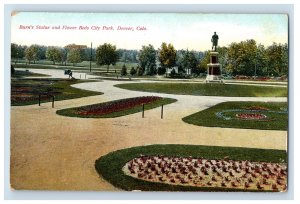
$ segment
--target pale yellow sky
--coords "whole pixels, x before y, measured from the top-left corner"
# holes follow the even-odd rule
[[[288,43],[288,15],[275,14],[184,14],[132,13],[59,13],[33,12],[21,12],[12,16],[11,27],[11,42],[26,45],[35,44],[59,46],[64,46],[71,43],[89,45],[93,42],[94,47],[104,43],[111,43],[117,46],[117,48],[136,49],[141,49],[142,45],[152,44],[155,48],[159,48],[162,42],[172,43],[176,49],[207,50],[211,48],[211,44],[210,40],[215,30],[219,36],[219,46],[226,46],[233,42],[238,42],[243,40],[252,39],[267,46],[274,42],[279,43]],[[117,30],[118,26],[127,27],[132,27],[134,31]],[[78,28],[74,30],[68,30],[62,29],[64,25]],[[35,29],[20,29],[20,26],[31,26]],[[41,29],[36,29],[39,26],[49,26],[49,30]],[[112,26],[114,30],[103,30],[103,26],[109,27]],[[136,27],[144,27],[147,29],[139,32]],[[79,26],[88,27],[88,30],[80,30]],[[53,26],[60,26],[60,29],[52,29]],[[98,30],[91,30],[98,27],[102,28]]]

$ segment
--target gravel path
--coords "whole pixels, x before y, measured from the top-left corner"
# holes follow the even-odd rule
[[[131,91],[113,87],[116,84],[130,82],[110,81],[92,82],[73,85],[74,87],[89,90],[97,90],[105,93],[102,95],[55,102],[55,108],[51,108],[51,103],[44,103],[40,106],[34,105],[11,108],[11,184],[13,188],[18,189],[76,190],[95,190],[114,191],[119,190],[99,177],[94,167],[95,160],[101,156],[113,151],[134,146],[157,144],[189,144],[246,147],[287,150],[287,131],[275,131],[201,127],[184,123],[181,119],[183,117],[225,101],[287,101],[287,98],[281,97],[272,98],[266,97],[262,98],[248,97],[218,97],[177,95],[161,94]],[[160,107],[145,112],[145,118],[141,118],[141,113],[110,119],[74,118],[57,115],[56,110],[102,102],[118,99],[146,95],[154,95],[158,96],[176,98],[177,102],[164,107],[164,118],[160,120]],[[67,78],[61,70],[55,70],[29,69],[37,73],[50,74],[56,78]]]

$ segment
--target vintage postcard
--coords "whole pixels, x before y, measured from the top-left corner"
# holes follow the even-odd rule
[[[288,184],[288,75],[289,71],[288,15],[282,14],[220,14],[198,13],[113,13],[19,12],[11,12],[11,95],[10,176],[11,188],[17,190],[85,190],[108,191],[221,191],[286,192]]]

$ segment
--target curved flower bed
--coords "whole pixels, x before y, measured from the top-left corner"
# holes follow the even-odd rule
[[[84,106],[71,108],[59,110],[56,113],[60,115],[72,117],[93,118],[114,118],[136,113],[141,111],[144,103],[144,111],[148,110],[172,103],[177,101],[176,99],[168,98],[164,98],[156,96],[141,96],[143,97],[138,97],[122,99],[118,100]]]
[[[114,112],[116,112],[128,109],[145,104],[148,104],[162,99],[161,97],[153,96],[142,96],[144,97],[139,97],[123,99],[109,102],[103,103],[99,105],[94,105],[77,108],[77,113],[81,115],[105,115]]]
[[[133,159],[126,163],[122,170],[127,175],[139,179],[152,182],[164,183],[174,185],[179,185],[199,187],[211,187],[240,189],[276,191],[285,191],[287,184],[287,169],[286,164],[261,162],[251,162],[246,160],[242,161],[195,158],[189,157],[185,158],[181,157],[151,156],[141,156]]]

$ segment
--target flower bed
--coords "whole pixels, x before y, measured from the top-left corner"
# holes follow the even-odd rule
[[[111,113],[120,111],[128,109],[145,104],[148,104],[158,100],[159,100],[163,99],[161,97],[153,96],[144,96],[142,97],[130,98],[114,101],[103,103],[98,105],[94,105],[82,107],[77,109],[77,113],[81,115],[105,115]]]
[[[139,179],[152,182],[164,183],[174,185],[179,185],[201,187],[211,187],[241,189],[257,190],[261,191],[265,190],[270,191],[285,191],[287,186],[287,169],[286,164],[280,163],[254,162],[247,161],[221,160],[212,160],[201,158],[194,158],[190,157],[186,158],[180,157],[152,156],[141,156],[133,159],[126,163],[122,170],[127,175]]]
[[[270,109],[265,107],[259,106],[251,106],[244,109],[251,110],[268,110]]]
[[[236,116],[238,119],[249,120],[261,120],[267,118],[267,116],[263,114],[259,113],[240,113],[236,114]]]
[[[268,108],[260,107],[248,107],[250,108],[240,109],[229,109],[221,111],[215,113],[218,118],[225,120],[235,120],[233,119],[242,120],[257,120],[264,121],[268,120],[269,121],[273,119],[271,118],[270,118],[265,114],[272,113],[283,114],[287,114],[287,111],[281,110],[282,111],[277,111],[269,110]],[[236,113],[234,117],[227,114],[229,114]]]

